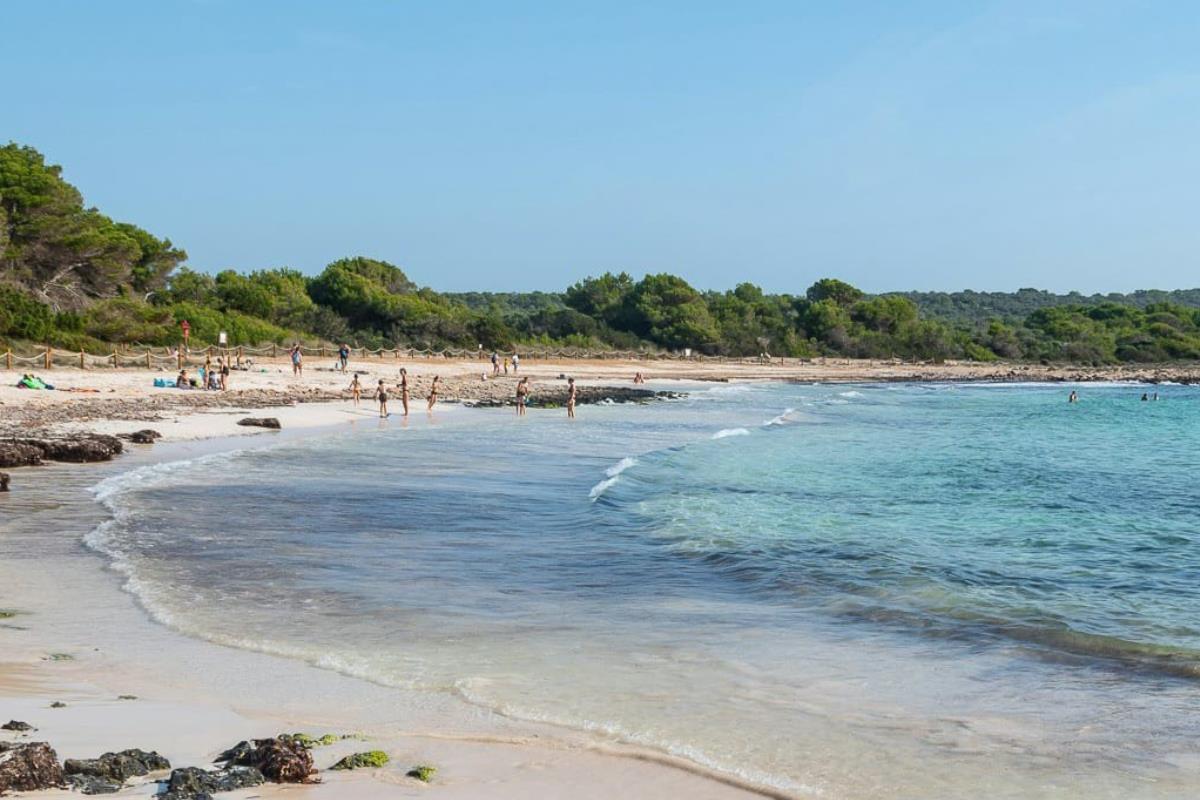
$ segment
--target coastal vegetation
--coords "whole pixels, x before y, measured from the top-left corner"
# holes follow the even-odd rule
[[[538,346],[602,350],[690,351],[713,355],[838,356],[868,358],[1008,360],[1094,364],[1200,359],[1200,289],[1083,296],[1024,289],[1014,293],[892,293],[873,296],[835,278],[824,278],[795,293],[770,294],[745,281],[726,291],[700,291],[678,276],[659,272],[636,279],[625,271],[589,277],[558,292],[445,294],[415,284],[400,268],[381,260],[356,256],[337,260],[313,277],[288,267],[211,273],[186,267],[187,253],[170,241],[86,206],[82,194],[34,148],[13,143],[0,148],[0,343],[46,343],[66,349],[102,350],[116,343],[172,347],[182,342],[181,322],[188,321],[192,342],[213,343],[223,330],[231,344],[283,343],[297,339],[348,342],[364,347],[467,348],[505,349]]]

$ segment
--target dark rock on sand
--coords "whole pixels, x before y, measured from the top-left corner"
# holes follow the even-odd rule
[[[219,763],[223,762],[230,766],[254,767],[268,780],[281,783],[306,783],[316,772],[310,751],[301,743],[289,736],[284,735],[271,739],[258,739],[251,742],[243,741],[218,756],[215,761]]]
[[[0,725],[0,729],[4,730],[20,732],[27,732],[36,730],[32,725],[23,721],[11,720],[4,725]]]
[[[264,417],[262,418],[249,417],[239,420],[236,424],[243,426],[259,427],[271,429],[280,429],[281,425],[278,419],[273,417]]]
[[[9,477],[8,473],[0,472],[0,492],[5,492],[9,491],[10,475]]]
[[[64,772],[68,775],[83,775],[90,776],[120,785],[132,777],[144,776],[152,772],[170,769],[170,762],[156,752],[148,752],[138,749],[130,749],[115,753],[109,752],[95,759],[68,759],[64,764]]]
[[[42,453],[41,449],[24,441],[12,439],[0,441],[0,467],[10,467],[33,466],[40,464],[42,459]]]
[[[19,744],[0,742],[0,794],[10,791],[31,791],[58,787],[63,785],[64,776],[55,751],[48,743],[42,742]]]
[[[121,790],[122,784],[113,782],[93,775],[81,774],[73,774],[66,777],[66,783],[73,789],[87,795],[106,794],[116,793]]]
[[[180,768],[173,770],[168,780],[166,792],[157,796],[158,800],[211,800],[212,794],[261,785],[264,781],[264,776],[260,771],[252,767],[240,766],[230,766],[220,770],[205,770],[194,767]]]
[[[119,438],[138,444],[152,444],[163,435],[153,429],[144,429],[128,433],[118,434]]]

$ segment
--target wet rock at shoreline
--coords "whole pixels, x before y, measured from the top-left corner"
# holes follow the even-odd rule
[[[119,786],[132,777],[144,776],[152,772],[170,769],[170,762],[156,752],[148,752],[138,749],[129,749],[116,753],[105,753],[96,759],[68,759],[64,764],[64,773],[70,776],[87,776]]]
[[[80,463],[108,461],[123,451],[123,445],[117,437],[98,434],[85,434],[79,436],[44,438],[12,438],[0,442],[0,467],[36,466],[47,460]]]
[[[42,453],[41,449],[29,443],[19,440],[0,441],[0,467],[10,467],[35,466],[41,463]]]
[[[308,748],[287,734],[271,739],[256,739],[251,742],[243,741],[218,756],[215,762],[233,766],[254,767],[268,780],[281,783],[306,783],[317,771],[313,764],[313,758]]]
[[[66,783],[73,789],[83,794],[89,795],[104,794],[112,794],[121,791],[122,785],[93,775],[81,774],[73,774],[66,777]]]
[[[162,434],[152,429],[143,429],[129,433],[117,434],[119,438],[138,444],[153,444],[157,439],[162,438]]]
[[[233,791],[260,785],[265,782],[264,775],[254,767],[240,766],[229,766],[220,770],[206,770],[194,767],[178,768],[173,770],[166,784],[166,792],[156,796],[160,800],[210,800],[214,793]]]
[[[9,491],[10,478],[9,474],[4,472],[0,472],[0,492],[5,492]]]
[[[10,791],[31,791],[61,787],[64,782],[64,776],[55,751],[47,742],[38,742],[19,744],[0,742],[0,794]]]
[[[240,420],[235,424],[242,426],[260,427],[270,429],[281,429],[281,425],[278,419],[273,417],[264,417],[262,418],[248,417]]]
[[[27,732],[37,730],[32,725],[23,721],[11,720],[4,725],[0,725],[0,729],[17,732]]]

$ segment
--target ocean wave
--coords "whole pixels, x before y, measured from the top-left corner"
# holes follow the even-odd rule
[[[764,427],[784,425],[788,420],[789,416],[795,412],[794,408],[788,406],[782,413],[763,423]]]
[[[724,429],[712,435],[711,439],[716,440],[736,436],[742,436],[749,435],[750,431],[745,428],[735,428],[731,429]]]
[[[864,396],[863,393],[856,390],[848,390],[850,391],[840,392],[839,396],[846,398],[859,398]]]
[[[605,474],[610,477],[616,477],[626,470],[634,466],[638,463],[637,459],[633,457],[626,457],[607,469]]]
[[[605,473],[606,477],[589,490],[589,498],[593,503],[610,488],[618,482],[622,473],[639,463],[635,457],[625,457],[612,466],[606,469]]]

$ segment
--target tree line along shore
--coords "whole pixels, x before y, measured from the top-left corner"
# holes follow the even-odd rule
[[[596,354],[612,351],[657,353],[666,351],[737,357],[775,356],[1064,363],[1090,366],[1200,360],[1200,289],[1101,295],[1058,295],[1027,289],[1012,293],[897,293],[871,295],[835,278],[822,278],[796,294],[771,294],[748,282],[725,291],[701,291],[674,274],[649,274],[637,281],[625,271],[587,278],[559,292],[495,293],[442,293],[415,285],[399,267],[360,256],[336,260],[314,277],[286,268],[209,273],[188,268],[186,252],[171,242],[85,205],[82,194],[34,148],[12,143],[0,149],[0,349],[40,345],[93,353],[132,343],[166,347],[182,345],[184,320],[196,341],[216,344],[222,331],[231,345],[352,342],[356,347],[428,350],[566,348]]]

